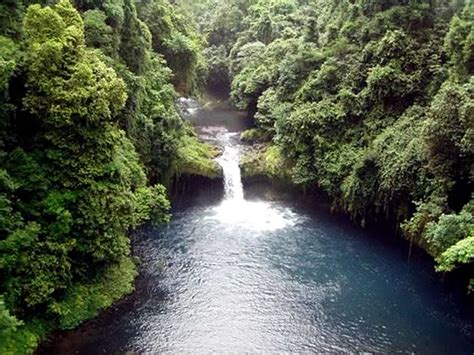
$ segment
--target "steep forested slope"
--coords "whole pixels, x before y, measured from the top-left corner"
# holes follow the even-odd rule
[[[177,95],[173,84],[183,92],[194,91],[202,62],[199,38],[190,21],[166,0],[141,1],[138,6],[131,0],[87,1],[25,1],[8,0],[0,5],[0,321],[0,353],[22,353],[31,351],[42,336],[53,329],[74,327],[131,290],[136,271],[130,252],[129,230],[145,221],[167,223],[169,204],[164,186],[179,169],[189,168],[186,152],[191,150],[207,152],[180,117],[175,104]],[[210,154],[203,157],[201,162],[215,169]]]
[[[236,105],[255,117],[256,128],[244,134],[243,139],[267,142],[263,148],[244,158],[242,164],[244,176],[263,175],[272,178],[287,180],[306,189],[323,189],[332,199],[334,208],[347,212],[363,224],[377,219],[395,221],[406,237],[422,246],[437,259],[439,271],[462,270],[474,275],[474,202],[472,198],[474,145],[474,5],[472,1],[386,0],[304,0],[239,1],[208,1],[215,10],[200,24],[209,41],[210,72],[215,74],[208,79],[211,89],[223,89],[231,82],[231,96]]]
[[[198,142],[175,108],[177,93],[195,93],[204,84],[215,93],[230,93],[234,103],[254,117],[256,128],[243,134],[243,139],[259,142],[255,151],[242,160],[244,176],[263,176],[285,180],[306,189],[325,190],[337,210],[347,212],[363,224],[377,219],[395,222],[406,237],[421,246],[436,258],[439,272],[464,272],[474,279],[474,203],[472,198],[474,141],[474,3],[469,0],[174,0],[74,0],[5,0],[0,7],[0,353],[30,352],[44,334],[54,329],[72,328],[131,290],[136,270],[130,254],[129,231],[145,221],[167,222],[169,205],[164,186],[180,171],[215,175],[219,173],[209,148]]]

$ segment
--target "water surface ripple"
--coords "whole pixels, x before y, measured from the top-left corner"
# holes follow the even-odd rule
[[[240,208],[252,211],[256,221],[258,212],[263,220],[269,213],[278,220],[276,227],[270,223],[243,225],[221,216],[226,201],[219,206],[190,208],[177,214],[169,229],[145,233],[138,246],[141,254],[147,254],[144,265],[152,265],[154,260],[166,261],[166,271],[152,285],[149,294],[151,303],[138,310],[132,320],[123,326],[137,328],[136,334],[124,342],[122,350],[182,353],[239,352],[351,352],[360,351],[381,352],[472,353],[474,346],[468,335],[463,333],[464,320],[456,317],[456,305],[441,297],[439,288],[427,270],[415,270],[384,244],[373,243],[349,226],[340,224],[330,216],[308,216],[277,203],[263,202],[241,202]],[[156,294],[164,292],[166,300],[157,307],[152,301]]]
[[[337,352],[413,352],[427,354],[473,354],[472,320],[442,287],[429,259],[417,256],[409,263],[400,248],[384,241],[383,235],[372,235],[323,212],[309,213],[285,202],[245,201],[238,165],[240,150],[235,134],[207,127],[201,130],[217,139],[225,149],[219,161],[223,168],[226,182],[226,198],[218,204],[189,206],[175,212],[172,223],[166,228],[145,228],[136,236],[135,251],[140,257],[142,273],[135,295],[115,312],[58,340],[49,350],[56,353],[247,353],[289,352],[294,353]],[[193,105],[191,115],[199,111]]]

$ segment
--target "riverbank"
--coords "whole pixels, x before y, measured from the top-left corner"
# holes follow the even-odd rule
[[[309,188],[303,184],[299,184],[298,176],[294,176],[295,163],[283,152],[279,146],[274,144],[266,137],[264,132],[258,129],[251,129],[241,134],[241,139],[246,147],[240,161],[243,183],[247,188],[258,182],[268,182],[281,190],[287,190],[298,191],[303,194],[314,194],[330,201],[330,210],[345,215],[356,223],[362,226],[381,226],[389,230],[393,230],[394,235],[409,241],[411,254],[412,244],[421,249],[439,263],[443,260],[441,255],[424,239],[420,237],[414,237],[409,233],[408,224],[395,215],[396,211],[378,211],[373,206],[370,213],[363,216],[358,216],[351,213],[344,200],[336,200],[327,195],[321,186]],[[437,271],[450,271],[450,273],[438,276],[450,280],[457,280],[454,283],[463,285],[465,292],[469,293],[474,305],[474,272],[466,267],[450,268],[443,268],[437,267]]]
[[[330,213],[330,205],[324,197],[287,189],[278,184],[268,184],[261,180],[250,183],[240,175],[239,158],[249,147],[240,143],[238,130],[239,112],[213,111],[194,112],[189,121],[202,123],[196,128],[208,141],[223,147],[218,161],[223,170],[225,192],[212,196],[212,186],[176,195],[173,199],[174,217],[168,227],[147,226],[134,233],[133,251],[141,259],[140,272],[134,293],[93,320],[72,331],[58,335],[41,348],[41,354],[60,353],[90,354],[135,352],[139,353],[184,352],[204,353],[229,351],[250,352],[356,351],[383,352],[403,351],[436,353],[445,348],[467,351],[474,347],[469,315],[464,301],[434,274],[432,261],[416,248],[407,264],[407,245],[383,229],[358,228],[344,216]]]
[[[18,325],[14,336],[8,338],[1,344],[2,354],[26,354],[33,353],[40,343],[55,332],[74,329],[84,322],[97,316],[114,303],[133,292],[134,288],[134,281],[138,273],[135,259],[131,256],[122,258],[119,263],[109,266],[88,283],[75,283],[66,292],[62,301],[55,303],[48,313],[49,318],[34,318],[26,320]]]
[[[6,336],[4,341],[0,343],[0,352],[6,354],[26,354],[33,353],[40,343],[45,340],[52,334],[73,329],[94,318],[130,294],[135,291],[134,283],[138,274],[137,267],[138,259],[130,255],[120,259],[117,263],[108,266],[87,283],[73,283],[64,293],[60,300],[53,303],[47,311],[45,317],[26,319],[16,325],[11,335]],[[188,127],[186,135],[179,141],[178,154],[175,162],[170,170],[168,181],[168,195],[175,198],[181,193],[194,193],[199,190],[213,192],[217,198],[221,197],[223,192],[223,184],[222,169],[214,160],[221,152],[214,146],[204,142],[198,138],[192,127]],[[53,339],[58,336],[54,334]]]

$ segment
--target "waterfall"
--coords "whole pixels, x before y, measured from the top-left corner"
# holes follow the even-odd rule
[[[229,116],[225,116],[221,111],[204,111],[195,100],[180,97],[178,104],[185,119],[189,120],[199,127],[200,137],[204,140],[222,147],[223,153],[216,160],[223,170],[224,182],[224,200],[218,205],[213,207],[215,214],[206,218],[217,220],[227,228],[235,228],[236,226],[257,231],[272,231],[294,225],[296,219],[290,209],[275,209],[272,204],[266,201],[245,201],[239,163],[241,155],[241,149],[239,139],[239,133],[229,132],[226,125]],[[234,120],[240,120],[241,116],[235,115]]]
[[[182,115],[187,116],[192,116],[196,114],[201,108],[200,104],[195,100],[191,98],[180,97],[177,102],[179,108],[180,108]]]
[[[238,133],[230,133],[226,131],[221,133],[216,137],[219,144],[223,149],[223,153],[217,160],[223,170],[225,190],[224,199],[221,204],[215,207],[216,214],[210,218],[216,219],[229,228],[237,226],[240,228],[248,228],[258,231],[265,231],[281,229],[293,224],[295,219],[291,211],[287,210],[283,211],[273,208],[271,204],[265,201],[245,201],[244,194],[239,163],[241,153],[238,140]]]
[[[225,133],[220,141],[224,149],[222,156],[218,157],[217,161],[221,166],[223,170],[225,189],[225,200],[243,200],[244,198],[243,188],[239,164],[240,156],[240,152],[238,144],[235,141],[236,133]]]
[[[201,138],[216,143],[223,148],[223,154],[217,160],[223,170],[225,189],[224,201],[231,201],[235,202],[244,200],[244,195],[239,164],[240,156],[240,149],[238,140],[239,134],[230,132],[224,127],[208,126],[200,127],[201,134]],[[198,119],[198,113],[202,112],[202,108],[196,100],[189,98],[182,97],[177,100],[177,104],[180,109],[183,118],[190,120],[195,123]]]

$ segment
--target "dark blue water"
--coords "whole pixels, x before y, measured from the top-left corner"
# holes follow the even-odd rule
[[[472,354],[474,350],[473,326],[472,319],[449,290],[444,288],[429,259],[416,253],[408,263],[405,246],[389,241],[385,232],[370,232],[364,231],[322,210],[299,207],[297,203],[244,199],[237,166],[240,149],[235,136],[219,130],[217,141],[226,149],[220,160],[226,179],[226,198],[217,204],[194,204],[177,210],[169,227],[157,229],[144,229],[136,235],[135,253],[140,256],[142,273],[134,295],[100,319],[60,338],[46,348],[51,353],[171,353],[366,352],[413,352],[427,354]]]

